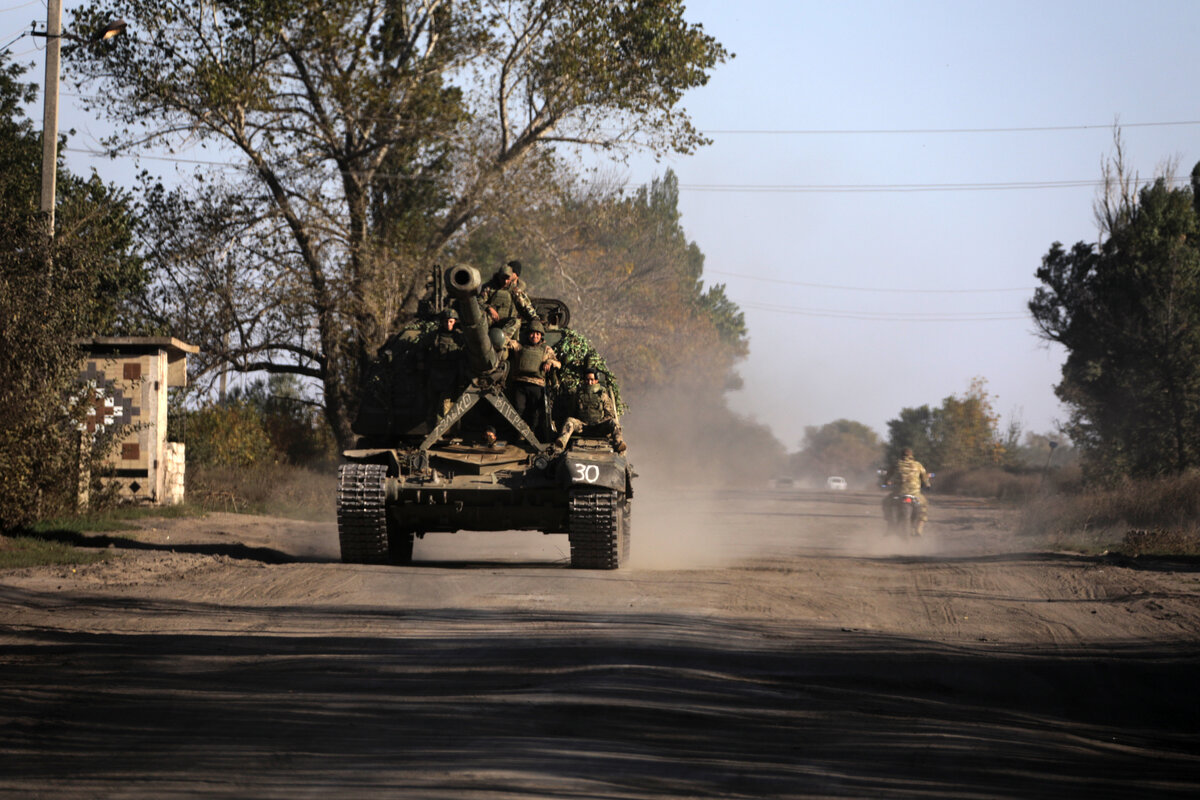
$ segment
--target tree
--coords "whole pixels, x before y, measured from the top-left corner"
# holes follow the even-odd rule
[[[682,381],[695,389],[720,395],[730,385],[733,365],[748,349],[743,314],[719,286],[705,289],[702,282],[704,256],[697,245],[688,239],[679,219],[677,178],[671,171],[627,195],[622,184],[605,182],[583,185],[566,173],[553,182],[559,189],[537,204],[508,212],[471,232],[465,251],[475,261],[483,261],[489,253],[520,253],[524,275],[537,294],[562,298],[572,307],[572,326],[586,333],[624,383],[642,390]]]
[[[1200,220],[1192,187],[1172,188],[1172,182],[1162,176],[1125,199],[1109,216],[1108,236],[1098,246],[1077,242],[1068,252],[1058,241],[1052,245],[1036,274],[1041,283],[1029,305],[1041,338],[1064,345],[1068,353],[1056,394],[1072,409],[1066,432],[1084,452],[1089,474],[1094,477],[1141,476],[1181,472],[1200,464]]]
[[[914,457],[932,471],[1002,465],[1006,456],[1006,441],[1020,435],[1015,427],[1004,436],[998,431],[999,416],[995,413],[983,377],[972,378],[966,391],[962,396],[953,395],[945,398],[940,406],[932,409],[928,406],[902,409],[898,418],[888,422],[889,438],[887,449],[887,461],[892,464],[906,447],[913,448]]]
[[[936,412],[927,405],[913,408],[902,408],[897,419],[887,421],[888,437],[885,460],[889,465],[897,461],[905,448],[911,448],[915,458],[930,469],[936,469],[937,457],[937,446],[935,442]]]
[[[862,423],[845,419],[840,419],[822,426],[806,426],[800,451],[793,457],[793,463],[800,473],[819,480],[832,475],[847,477],[852,481],[869,484],[873,481],[883,453],[882,444],[876,432]]]
[[[105,82],[103,110],[128,127],[114,146],[192,142],[211,146],[243,168],[235,177],[207,175],[202,192],[154,193],[163,239],[151,242],[150,255],[162,278],[150,309],[165,326],[198,325],[185,333],[202,345],[201,370],[233,369],[304,375],[321,382],[327,418],[341,442],[348,442],[358,374],[367,357],[418,307],[433,265],[450,256],[468,227],[522,200],[522,188],[539,185],[557,146],[689,152],[705,142],[678,105],[683,92],[706,82],[709,71],[729,56],[701,27],[684,21],[682,1],[614,3],[603,0],[241,0],[97,0],[75,14],[78,27],[93,28],[101,18],[123,17],[131,33],[104,50],[80,48],[74,56],[85,83]],[[203,311],[180,319],[174,311],[203,296]],[[226,224],[185,224],[194,213]]]
[[[42,140],[20,109],[34,98],[36,87],[20,82],[23,70],[0,55],[0,240],[5,244],[0,250],[0,465],[0,531],[23,525],[71,499],[79,457],[75,415],[67,401],[79,388],[78,375],[82,354],[73,340],[88,334],[120,332],[112,328],[120,301],[143,284],[141,262],[131,253],[133,220],[128,196],[93,177],[84,179],[59,168],[56,236],[49,240],[45,215],[38,209]]]

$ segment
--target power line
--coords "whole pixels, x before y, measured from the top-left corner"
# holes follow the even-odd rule
[[[747,184],[678,184],[680,191],[727,193],[882,193],[1016,190],[1092,187],[1104,186],[1104,180],[1086,179],[1088,180],[929,184],[872,184],[850,185],[828,184],[795,185]],[[68,147],[64,151],[101,158],[130,158],[214,166],[243,172],[248,166],[223,161],[109,151]],[[375,173],[379,178],[425,181],[428,177],[396,174]],[[1167,180],[1173,183],[1186,183],[1190,178],[1176,177]],[[650,184],[640,184],[631,188],[646,187]]]
[[[796,185],[774,184],[678,184],[681,191],[724,193],[888,193],[975,191],[1004,191],[1096,187],[1105,185],[1103,179],[1078,180],[947,183],[913,184],[803,184]],[[1172,183],[1185,183],[1190,179],[1183,177],[1165,179]]]
[[[705,270],[705,274],[712,274],[770,283],[799,286],[809,288],[831,289],[849,291],[884,293],[892,294],[897,293],[920,294],[978,294],[1012,292],[1032,292],[1037,287],[1019,287],[976,289],[923,289],[849,286],[815,283],[755,276],[718,270]]]
[[[868,129],[714,129],[701,131],[705,135],[884,135],[1013,133],[1038,132],[1057,132],[1102,129],[1111,130],[1114,126],[1113,122],[1101,125],[1086,124],[1080,125],[1007,127],[959,128]],[[1116,127],[1127,128],[1185,126],[1200,125],[1200,120],[1193,120],[1133,123],[1118,123]]]
[[[809,309],[748,303],[739,304],[739,308],[815,318],[845,319],[861,321],[899,322],[912,323],[963,322],[986,322],[1028,320],[1028,315],[1023,313],[1003,312],[932,312],[928,313],[908,312],[885,312]]]

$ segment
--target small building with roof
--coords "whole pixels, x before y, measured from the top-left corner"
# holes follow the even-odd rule
[[[106,422],[129,427],[106,463],[112,468],[104,481],[116,485],[120,498],[127,501],[161,505],[179,504],[184,498],[185,451],[183,442],[167,442],[168,388],[185,386],[187,381],[187,355],[200,352],[198,347],[171,337],[111,337],[98,336],[77,340],[86,354],[80,372],[81,379],[95,389],[96,400],[87,425],[93,429]]]

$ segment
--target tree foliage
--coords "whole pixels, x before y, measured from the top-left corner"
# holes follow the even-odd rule
[[[21,83],[22,70],[0,58],[0,242],[0,373],[0,531],[23,524],[72,500],[78,459],[77,409],[68,406],[68,397],[80,389],[77,378],[82,354],[73,341],[84,335],[116,332],[112,327],[120,300],[142,284],[140,261],[131,254],[133,220],[127,196],[94,178],[84,179],[59,169],[55,239],[49,240],[45,215],[39,211],[41,138],[20,109],[34,98],[35,87]]]
[[[914,457],[931,471],[996,466],[1005,463],[1008,441],[1020,435],[1016,429],[1003,434],[999,429],[999,415],[995,412],[983,378],[972,379],[965,394],[946,397],[940,406],[933,408],[927,405],[902,409],[898,417],[888,422],[887,463],[895,463],[904,448],[912,448]]]
[[[542,182],[556,145],[689,152],[705,141],[677,104],[729,54],[699,27],[684,20],[681,0],[616,3],[601,0],[251,0],[96,0],[76,13],[76,26],[89,30],[105,18],[127,19],[130,33],[106,49],[80,48],[74,56],[87,85],[104,82],[103,110],[128,127],[113,146],[201,144],[240,164],[241,172],[209,172],[196,190],[151,193],[150,213],[156,216],[148,254],[160,279],[143,314],[202,345],[201,370],[231,364],[238,370],[294,373],[321,381],[327,416],[340,441],[348,441],[359,372],[367,356],[393,333],[427,291],[427,275],[471,226],[512,204]]]
[[[839,419],[821,426],[806,426],[800,450],[792,458],[795,473],[820,482],[829,476],[842,476],[854,483],[870,485],[882,459],[883,447],[878,435],[874,430],[862,423],[846,419]]]
[[[525,279],[534,295],[560,297],[572,308],[572,326],[584,332],[626,384],[643,389],[681,382],[720,393],[731,384],[733,363],[749,350],[743,314],[725,294],[723,285],[705,288],[702,279],[704,257],[696,243],[688,239],[680,221],[677,178],[669,169],[664,176],[628,194],[621,184],[601,182],[583,186],[564,173],[543,201],[484,224],[471,235],[466,251],[473,261],[486,261],[491,253],[520,253]]]
[[[1041,337],[1061,344],[1068,352],[1056,393],[1071,410],[1066,432],[1083,451],[1092,477],[1143,476],[1182,472],[1200,465],[1200,216],[1192,187],[1175,188],[1163,177],[1131,194],[1124,194],[1120,207],[1109,211],[1108,236],[1095,246],[1080,241],[1068,250],[1055,241],[1036,274],[1041,283],[1029,305]]]

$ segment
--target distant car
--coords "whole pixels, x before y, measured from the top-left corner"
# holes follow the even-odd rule
[[[798,484],[797,480],[794,478],[781,476],[772,478],[768,482],[768,487],[775,489],[792,489],[797,488]]]
[[[847,489],[847,482],[843,477],[835,476],[827,477],[826,485],[827,489],[843,491]]]

